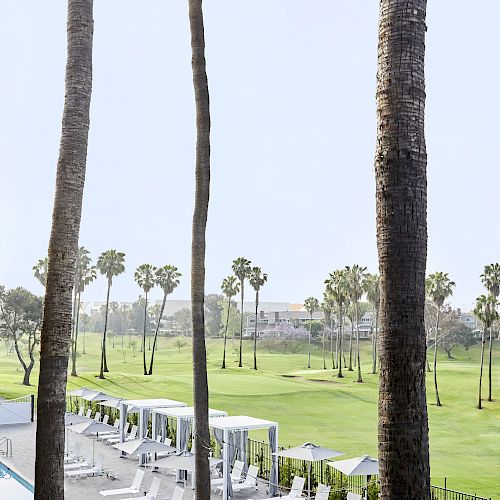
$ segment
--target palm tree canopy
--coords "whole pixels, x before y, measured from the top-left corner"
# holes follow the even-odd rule
[[[435,305],[440,308],[448,297],[452,295],[455,282],[451,281],[448,276],[448,273],[436,272],[427,277],[425,282],[426,294]]]
[[[97,269],[95,266],[91,266],[92,260],[90,257],[90,252],[82,246],[78,248],[75,270],[75,284],[76,288],[79,293],[83,293],[86,286],[96,279],[97,273]]]
[[[40,282],[43,287],[47,286],[46,285],[47,274],[48,264],[48,257],[43,258],[45,259],[40,259],[35,266],[33,266],[34,277]]]
[[[348,300],[348,283],[346,269],[333,271],[325,282],[326,287],[325,292],[331,299],[334,302],[338,305],[345,305]]]
[[[240,289],[240,285],[236,276],[230,275],[223,280],[221,287],[221,289],[226,298],[230,299],[239,293]]]
[[[124,261],[125,263],[125,253],[119,252],[113,249],[102,252],[99,257],[97,263],[97,268],[101,274],[106,276],[107,280],[111,282],[112,278],[124,272],[125,268]]]
[[[146,294],[155,286],[155,275],[156,267],[150,264],[141,264],[136,270],[134,274],[134,278],[138,285],[143,289]]]
[[[309,297],[305,299],[304,303],[304,307],[308,313],[312,315],[314,312],[318,310],[320,306],[319,301],[317,298],[313,297]]]
[[[268,277],[266,273],[262,273],[261,267],[252,267],[248,275],[249,280],[250,284],[257,293],[265,283]]]
[[[367,276],[366,269],[368,268],[356,264],[351,267],[347,265],[345,269],[346,273],[347,284],[349,291],[350,298],[354,302],[359,302],[364,292],[364,282]]]
[[[233,261],[232,268],[233,272],[242,283],[249,275],[251,270],[251,261],[243,257],[239,257]]]
[[[380,282],[378,274],[367,274],[364,283],[364,290],[366,294],[367,299],[370,304],[376,308],[380,307],[379,306],[380,300]]]
[[[178,271],[178,268],[172,265],[166,265],[156,269],[155,272],[155,282],[163,291],[165,295],[171,294],[175,288],[179,285],[182,274]]]
[[[500,290],[500,263],[494,263],[485,266],[483,274],[481,274],[481,279],[483,284],[488,291],[496,297],[498,297]]]
[[[474,310],[474,314],[483,322],[486,328],[490,328],[494,321],[498,320],[499,316],[497,309],[498,305],[500,304],[497,299],[491,292],[488,296],[484,295],[479,296],[476,300],[476,306]]]

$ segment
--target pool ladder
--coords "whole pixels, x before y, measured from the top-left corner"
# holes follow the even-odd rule
[[[0,437],[0,456],[12,457],[12,443],[11,439],[6,437],[2,437],[1,439]],[[2,449],[2,448],[5,443],[5,449]]]

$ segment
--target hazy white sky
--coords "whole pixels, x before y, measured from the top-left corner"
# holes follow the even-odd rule
[[[207,258],[207,291],[216,293],[234,258],[244,255],[270,275],[260,299],[299,302],[309,295],[321,296],[324,278],[335,268],[359,262],[377,271],[373,159],[375,139],[375,86],[378,2],[374,0],[204,0],[207,58],[212,114],[212,188],[209,218]],[[140,292],[133,280],[133,270],[142,263],[176,264],[185,275],[173,298],[189,298],[190,239],[194,178],[194,109],[186,0],[95,0],[94,81],[87,174],[80,242],[96,255],[112,247],[127,253],[127,273],[115,280],[112,300],[133,300]],[[467,1],[429,1],[427,48],[427,138],[429,161],[429,271],[444,270],[457,282],[454,305],[470,307],[482,289],[478,276],[486,263],[500,260],[500,233],[497,229],[499,170],[499,138],[498,59],[500,7],[498,0]],[[64,91],[66,1],[28,1],[0,3],[2,63],[0,86],[0,209],[2,224],[0,251],[0,282],[10,287],[22,285],[41,293],[30,269],[47,251]],[[87,300],[104,299],[105,281],[101,278],[88,289]]]

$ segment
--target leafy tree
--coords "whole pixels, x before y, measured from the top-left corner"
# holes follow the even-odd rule
[[[197,133],[195,178],[196,182],[195,197],[192,231],[191,292],[193,335],[192,343],[193,361],[193,387],[194,413],[196,424],[196,431],[194,439],[195,453],[195,498],[200,500],[211,498],[210,486],[209,449],[210,438],[208,422],[208,387],[206,359],[204,308],[206,226],[208,213],[210,182],[210,116],[208,83],[206,72],[204,27],[202,4],[202,0],[188,0],[191,38],[193,82],[196,108],[196,127]]]
[[[497,310],[499,303],[494,295],[490,293],[488,296],[482,295],[476,299],[476,306],[473,313],[483,322],[483,327],[481,343],[481,352],[480,369],[479,386],[478,409],[482,409],[482,379],[484,360],[484,352],[485,336],[487,332],[491,328],[493,324],[499,317]]]
[[[244,305],[244,287],[245,279],[249,276],[251,269],[251,261],[243,257],[239,257],[233,261],[232,268],[234,275],[239,279],[240,289],[241,306],[240,315],[240,333],[239,356],[239,367],[242,367],[242,351],[243,329],[243,317],[244,313],[243,309]]]
[[[250,272],[248,276],[250,285],[252,286],[255,292],[255,319],[254,342],[254,370],[257,370],[257,335],[258,315],[259,295],[261,287],[266,283],[268,277],[266,273],[263,273],[260,267],[253,267]]]
[[[308,368],[311,369],[311,343],[312,331],[313,313],[320,309],[319,299],[312,297],[307,297],[304,302],[304,307],[310,315],[309,329],[308,344]]]
[[[190,308],[185,307],[175,312],[173,316],[175,322],[178,323],[179,327],[184,333],[186,336],[190,331],[191,333],[193,328],[192,323],[192,316]]]
[[[223,305],[224,297],[219,294],[209,294],[205,296],[205,321],[206,335],[210,337],[218,337],[220,332],[222,321]]]
[[[325,282],[326,287],[325,292],[332,302],[334,302],[337,306],[338,315],[337,328],[338,330],[337,339],[338,344],[337,353],[338,378],[343,378],[342,369],[342,352],[343,330],[345,310],[348,300],[348,291],[347,274],[345,269],[341,270],[336,270],[330,274],[329,278]]]
[[[227,299],[227,311],[224,334],[223,357],[221,369],[226,369],[226,349],[227,335],[230,315],[231,307],[231,299],[236,296],[239,291],[240,284],[237,281],[237,276],[232,275],[225,278],[222,283],[221,288],[224,295]]]
[[[113,278],[121,274],[125,271],[125,253],[119,252],[113,249],[102,252],[97,261],[97,268],[101,274],[105,276],[107,280],[107,292],[104,319],[104,326],[101,350],[101,362],[99,378],[104,380],[104,372],[108,372],[106,353],[106,337],[108,317],[109,308],[110,290],[113,282]]]
[[[78,243],[86,165],[92,80],[93,1],[68,0],[67,35],[67,57],[65,81],[65,95],[61,137],[57,170],[51,233],[48,250],[49,263],[46,284],[41,342],[37,408],[36,456],[35,467],[35,499],[59,500],[64,498],[64,475],[63,458],[65,426],[67,371],[71,337],[71,326],[72,292]]]
[[[378,60],[376,97],[377,111],[377,130],[375,160],[376,198],[376,226],[380,283],[379,374],[378,432],[379,438],[379,475],[381,487],[381,500],[404,499],[430,500],[430,474],[428,436],[428,423],[425,382],[425,333],[424,324],[425,278],[427,250],[427,195],[425,130],[425,67],[426,0],[379,0]]]
[[[439,397],[437,377],[437,354],[440,316],[442,311],[442,306],[447,298],[452,295],[455,283],[448,278],[448,273],[436,272],[429,275],[425,282],[425,286],[427,295],[434,305],[436,309],[436,319],[434,345],[434,380],[436,399],[436,405],[441,407],[441,402]]]
[[[155,270],[155,279],[156,285],[162,289],[163,293],[163,297],[161,307],[157,319],[153,345],[153,350],[151,356],[150,365],[148,374],[152,376],[153,370],[154,356],[157,342],[157,338],[166,304],[167,297],[173,292],[180,282],[180,278],[182,275],[178,270],[178,268],[172,265],[165,265]]]
[[[34,267],[33,265],[33,270],[35,278],[36,278],[45,289],[46,285],[47,278],[48,262],[48,257],[43,258],[45,259],[40,259]]]
[[[73,327],[71,343],[71,359],[72,363],[71,376],[77,376],[76,364],[79,327],[79,323],[81,304],[81,294],[85,291],[86,287],[96,279],[97,273],[96,267],[91,265],[91,258],[89,257],[89,253],[84,247],[80,247],[77,254],[75,273],[75,277],[74,294],[75,296],[73,312],[74,323]]]
[[[439,344],[447,354],[448,359],[453,359],[452,350],[455,346],[462,345],[466,351],[477,342],[472,329],[459,320],[455,312],[451,310],[443,318],[441,322],[442,324],[441,330],[442,332],[438,339]]]
[[[6,291],[0,288],[0,329],[7,338],[12,341],[19,361],[24,371],[23,381],[23,385],[30,386],[30,376],[35,363],[35,348],[39,342],[37,335],[41,325],[43,310],[43,300],[22,287],[20,287]],[[29,361],[25,361],[20,344],[25,342]]]
[[[493,263],[484,267],[484,271],[481,277],[483,284],[488,291],[498,299],[500,291],[500,263]],[[492,328],[490,328],[489,335],[489,361],[488,380],[489,384],[488,401],[492,401],[492,352],[493,348],[492,337]]]
[[[148,375],[148,371],[146,365],[146,333],[148,321],[148,294],[155,285],[155,274],[156,268],[150,264],[143,264],[137,268],[134,275],[134,279],[144,292],[145,296],[143,327],[142,345],[143,359],[143,367],[144,375]]]
[[[373,374],[377,373],[377,341],[378,319],[380,300],[380,291],[379,276],[376,274],[367,274],[364,283],[364,290],[368,301],[372,307],[372,318],[373,323],[372,334],[372,352],[373,356],[372,361],[372,372]]]
[[[174,346],[178,348],[179,353],[183,348],[187,346],[187,342],[183,340],[181,339],[183,338],[177,338],[174,342]]]

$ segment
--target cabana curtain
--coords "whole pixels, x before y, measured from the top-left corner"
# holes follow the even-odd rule
[[[269,496],[276,496],[278,493],[278,457],[275,455],[271,455],[272,463],[269,480]],[[276,427],[269,427],[269,442],[271,450],[277,451],[277,444]]]

